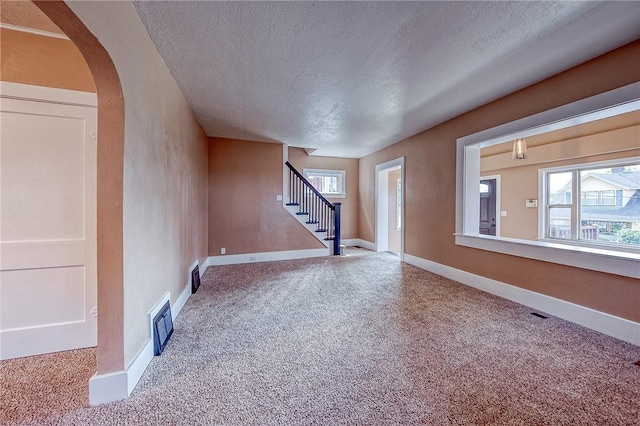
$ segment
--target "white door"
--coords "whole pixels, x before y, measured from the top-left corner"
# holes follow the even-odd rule
[[[92,346],[97,343],[96,178],[96,145],[97,115],[95,94],[14,84],[2,82],[0,94],[0,360]]]

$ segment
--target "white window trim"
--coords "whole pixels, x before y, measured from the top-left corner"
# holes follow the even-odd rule
[[[341,182],[342,190],[341,192],[334,193],[320,192],[326,198],[346,198],[346,170],[316,169],[311,169],[303,168],[303,176],[308,180],[308,175],[339,176]]]
[[[580,197],[574,197],[572,193],[572,230],[573,238],[578,236],[579,222],[578,218],[579,214],[577,207],[582,194],[580,186],[581,181],[579,172],[584,170],[627,165],[631,163],[635,164],[640,162],[640,157],[635,156],[617,159],[593,162],[582,163],[539,169],[538,174],[538,182],[540,206],[538,213],[538,240],[585,247],[589,247],[633,253],[640,253],[640,248],[632,246],[627,246],[619,245],[614,243],[610,244],[600,242],[596,243],[578,239],[568,240],[558,239],[547,237],[547,196],[546,173],[574,171],[573,182],[573,186]],[[601,192],[599,191],[589,191],[592,192]]]
[[[457,139],[456,172],[456,218],[455,243],[458,245],[592,270],[636,278],[640,278],[640,254],[605,248],[598,248],[544,241],[533,241],[480,235],[478,219],[479,202],[480,158],[481,148],[567,127],[623,113],[640,109],[640,82],[638,82],[607,92],[467,136]]]

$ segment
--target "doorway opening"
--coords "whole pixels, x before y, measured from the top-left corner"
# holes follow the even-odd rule
[[[402,260],[404,255],[404,189],[405,185],[404,170],[404,156],[403,157],[377,165],[375,174],[376,202],[376,252],[386,251],[396,255]]]
[[[500,175],[494,175],[490,176],[485,176],[480,178],[479,223],[479,234],[483,235],[500,236]]]
[[[97,376],[104,376],[124,370],[123,303],[124,298],[123,279],[123,216],[122,212],[124,141],[124,103],[120,80],[110,56],[98,40],[64,2],[38,2],[7,2],[7,7],[3,4],[3,18],[12,11],[10,5],[15,7],[11,28],[15,36],[11,38],[2,37],[3,47],[11,40],[39,37],[35,52],[42,51],[42,45],[73,44],[79,51],[82,61],[65,62],[62,67],[45,66],[21,68],[19,83],[65,90],[87,91],[76,86],[81,80],[76,73],[55,72],[72,64],[83,62],[89,67],[87,80],[93,82],[98,102],[97,114],[99,122],[108,124],[99,126],[94,133],[91,128],[85,128],[97,149],[92,156],[95,167],[95,195],[91,204],[96,217],[91,233],[93,240],[95,288],[98,292],[97,311],[91,306],[87,315],[97,326],[97,349],[90,349],[90,365],[85,366],[97,371]],[[32,56],[33,61],[22,61],[27,65],[46,57],[54,61],[68,60],[69,56],[56,55],[57,49],[44,49],[48,56]],[[83,258],[82,246],[76,245],[67,250],[79,258]],[[56,357],[70,352],[64,351],[42,355],[56,363]],[[47,370],[53,383],[57,383],[57,370]],[[13,49],[21,58],[29,52],[23,49]],[[60,81],[71,81],[73,86],[61,85]],[[31,21],[46,28],[31,27]],[[61,231],[61,227],[51,227],[47,230]],[[70,104],[82,104],[86,102],[66,101]],[[34,257],[30,255],[14,257],[18,259]],[[4,72],[3,62],[3,79],[8,79],[9,74]],[[30,361],[30,357],[22,357],[17,360]],[[39,394],[26,392],[22,397]],[[42,102],[41,108],[46,108],[49,102]],[[73,310],[67,309],[68,314],[76,314]],[[15,377],[21,383],[19,372]],[[15,60],[11,65],[17,70]],[[39,383],[46,383],[38,376]],[[38,401],[43,406],[51,405]],[[61,250],[52,254],[62,254]],[[90,381],[88,376],[84,386]],[[0,26],[7,27],[3,22]]]

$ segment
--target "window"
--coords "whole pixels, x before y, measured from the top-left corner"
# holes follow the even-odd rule
[[[635,204],[623,188],[615,189],[611,187],[591,188],[585,185],[579,189],[580,177],[572,178],[571,185],[567,185],[561,197],[550,199],[538,195],[538,207],[524,204],[545,185],[538,174],[537,179],[511,180],[518,185],[513,192],[522,199],[503,211],[501,207],[501,216],[507,216],[515,232],[497,236],[479,235],[479,223],[480,177],[482,173],[498,170],[497,162],[485,161],[486,155],[511,156],[513,141],[519,138],[529,138],[539,135],[545,137],[553,132],[576,131],[580,137],[582,127],[609,119],[620,120],[636,118],[640,107],[640,81],[626,86],[462,137],[457,140],[456,165],[456,212],[455,243],[462,246],[636,278],[640,278],[637,263],[640,259],[640,246],[624,242],[633,240],[640,222],[632,223],[629,230],[629,222],[621,219],[603,222],[585,215],[586,211],[606,208],[617,209]],[[583,138],[580,143],[567,144],[566,150],[545,151],[557,156],[558,161],[626,151],[629,147],[616,148],[620,139],[611,140],[609,144],[588,144]],[[603,242],[594,246],[577,238],[584,226],[598,227],[599,237],[618,232],[621,242],[608,245]],[[558,238],[539,238],[551,230],[541,224],[553,218],[555,225],[569,227],[556,230]],[[599,191],[599,205],[586,205],[580,202],[584,192]],[[536,160],[535,155],[509,167],[521,170],[540,170],[532,166]],[[515,212],[516,206],[534,207],[538,211],[526,210],[526,214]],[[611,205],[611,194],[601,191],[615,191],[615,205]],[[547,170],[559,174],[568,170]],[[640,163],[640,159],[635,156],[634,164]],[[532,227],[524,226],[524,222],[532,223]],[[630,120],[628,126],[638,125]]]
[[[605,191],[600,191],[600,204],[603,205],[616,205],[616,191],[614,190],[607,190]]]
[[[599,204],[598,199],[599,201],[599,192],[597,191],[585,191],[587,192],[582,192],[582,196],[583,204],[588,205],[597,205]]]
[[[616,245],[640,248],[640,162],[636,158],[594,163],[587,163],[540,170],[546,197],[541,195],[540,198],[546,200],[543,219],[544,227],[541,238],[558,239],[598,245],[611,246]],[[572,201],[570,197],[566,197],[568,187],[581,193],[580,199]]]
[[[341,170],[308,169],[307,169],[303,169],[303,175],[309,182],[315,188],[324,196],[330,198],[343,198],[346,196],[345,171]]]

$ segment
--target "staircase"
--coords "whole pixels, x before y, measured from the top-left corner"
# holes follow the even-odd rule
[[[294,216],[327,247],[331,249],[334,255],[340,255],[340,221],[341,203],[332,204],[324,197],[288,162],[285,163],[289,170],[289,199],[285,206],[290,213]]]

